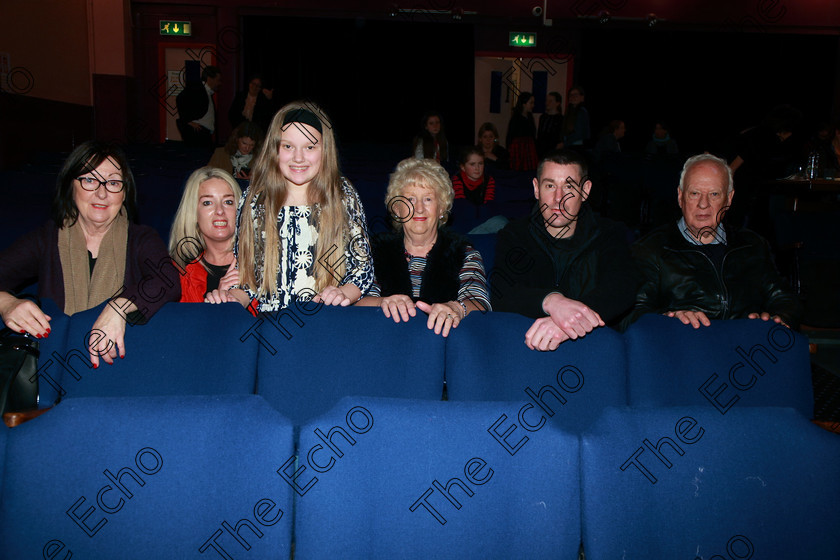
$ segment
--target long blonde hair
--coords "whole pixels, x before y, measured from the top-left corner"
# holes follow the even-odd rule
[[[235,199],[236,205],[243,194],[236,180],[227,171],[212,167],[202,167],[193,172],[187,179],[182,197],[170,232],[169,245],[169,252],[173,260],[182,268],[195,261],[206,248],[206,243],[197,223],[197,210],[200,185],[208,180],[215,178],[225,181],[230,187]],[[233,236],[230,241],[232,250],[234,241]]]
[[[349,233],[349,225],[343,198],[336,146],[331,123],[320,107],[312,103],[296,101],[285,105],[273,118],[252,170],[251,185],[247,192],[237,226],[240,285],[249,287],[261,296],[277,293],[277,272],[282,255],[276,219],[288,195],[288,187],[279,167],[279,149],[284,119],[288,113],[300,109],[313,113],[321,122],[321,165],[318,173],[308,186],[307,198],[314,211],[312,215],[318,236],[314,258],[314,275],[317,293],[329,285],[336,286],[347,270],[342,258]],[[327,262],[327,255],[337,247],[340,255],[331,259],[340,261],[334,268],[327,268],[321,261]],[[256,226],[251,204],[264,207],[263,217]],[[260,252],[263,256],[262,278],[257,278],[255,257]],[[264,243],[264,245],[258,253],[255,243]]]

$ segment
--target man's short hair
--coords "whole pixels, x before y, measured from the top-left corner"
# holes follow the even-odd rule
[[[220,69],[215,66],[209,65],[204,67],[201,75],[201,79],[204,83],[208,78],[214,78],[221,73]]]
[[[540,162],[537,168],[537,179],[540,180],[542,175],[543,170],[546,163],[553,163],[561,165],[578,165],[581,176],[581,182],[585,182],[588,178],[588,166],[584,157],[578,152],[566,149],[553,151],[546,155]]]
[[[690,157],[685,163],[681,172],[679,183],[679,190],[683,192],[684,186],[684,179],[689,170],[694,166],[703,162],[711,162],[716,164],[726,172],[727,182],[725,186],[727,195],[734,190],[733,172],[725,160],[711,154],[705,153]]]

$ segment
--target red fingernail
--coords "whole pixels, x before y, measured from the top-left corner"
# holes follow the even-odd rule
[[[94,369],[97,369],[98,368],[98,364],[93,364]]]
[[[125,354],[123,354],[119,356],[121,357],[119,358],[123,359],[125,356]]]
[[[36,338],[40,338],[39,339],[43,337],[39,334],[36,334]]]
[[[20,330],[21,335],[22,334],[25,334],[26,332],[26,330],[22,330],[24,329]]]
[[[50,334],[51,333],[51,329],[48,328],[46,332],[48,333],[46,334]]]

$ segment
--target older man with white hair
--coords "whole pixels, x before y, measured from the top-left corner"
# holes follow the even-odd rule
[[[633,252],[644,279],[628,323],[647,313],[661,313],[697,328],[710,325],[710,319],[727,319],[748,318],[770,320],[792,327],[797,326],[802,315],[802,304],[776,270],[768,243],[756,233],[745,229],[737,230],[723,226],[722,219],[734,196],[732,172],[724,160],[709,154],[701,154],[687,160],[681,174],[677,197],[683,216],[678,222],[665,225],[651,232],[634,245]]]

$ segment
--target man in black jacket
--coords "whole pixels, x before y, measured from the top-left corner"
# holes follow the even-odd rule
[[[222,83],[221,71],[216,66],[206,66],[201,73],[201,83],[191,83],[175,98],[179,116],[176,123],[185,144],[194,146],[213,147],[213,134],[216,129],[216,112],[213,96]]]
[[[533,184],[537,207],[530,217],[512,222],[499,232],[492,284],[492,305],[494,310],[515,312],[537,319],[525,335],[528,348],[539,350],[555,350],[564,340],[580,338],[598,327],[614,323],[632,307],[638,281],[623,227],[616,223],[596,216],[585,203],[592,186],[587,174],[587,164],[577,152],[559,151],[548,155],[539,165]]]
[[[723,160],[708,154],[701,154],[687,160],[681,174],[678,197],[683,216],[677,223],[668,224],[651,232],[634,246],[633,251],[644,279],[628,323],[645,313],[663,313],[695,328],[710,325],[710,319],[760,318],[795,327],[802,316],[802,305],[775,269],[768,243],[758,235],[746,229],[738,230],[724,227],[721,221],[734,196],[732,172]]]

